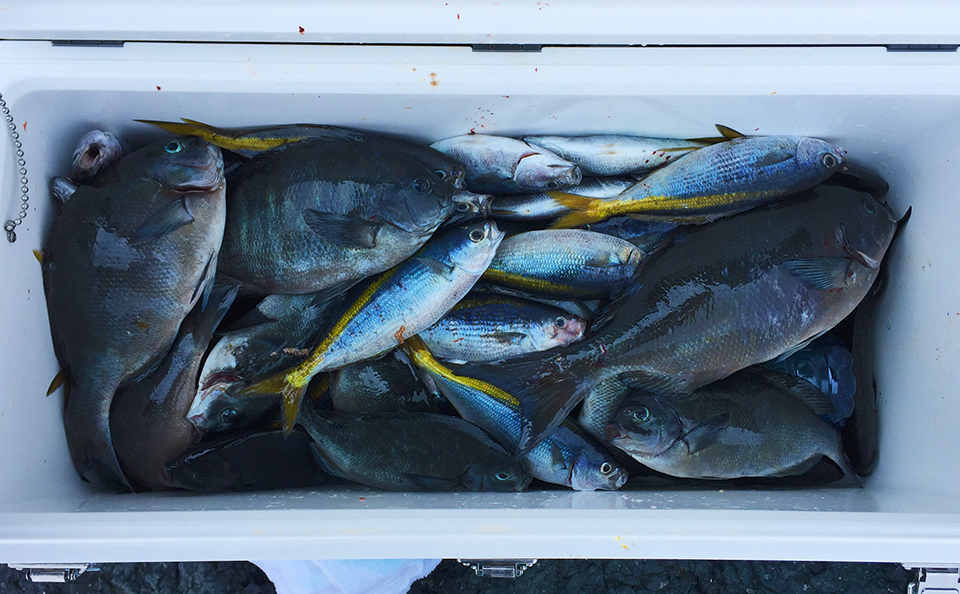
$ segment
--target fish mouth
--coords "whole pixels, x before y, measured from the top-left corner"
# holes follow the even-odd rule
[[[609,443],[611,443],[615,440],[620,439],[626,436],[622,426],[617,423],[608,423],[604,429],[604,440]]]
[[[840,240],[843,250],[864,266],[871,269],[875,269],[880,265],[880,260],[872,257],[860,250],[852,246],[847,236],[844,225],[840,223],[839,228]]]

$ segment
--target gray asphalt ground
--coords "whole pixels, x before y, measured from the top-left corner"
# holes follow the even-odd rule
[[[519,594],[687,594],[904,594],[913,574],[897,564],[786,562],[567,560],[542,560],[514,580],[477,577],[473,571],[454,560],[444,560],[433,573],[414,584],[409,592],[413,594],[455,593],[480,594],[514,593]],[[209,563],[153,563],[103,564],[98,572],[88,572],[69,584],[33,584],[19,572],[0,564],[0,593],[35,594],[272,594],[277,591],[263,573],[254,565],[244,562],[213,562]]]

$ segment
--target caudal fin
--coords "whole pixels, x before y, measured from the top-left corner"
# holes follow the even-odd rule
[[[601,216],[594,212],[594,207],[603,200],[564,192],[550,191],[545,194],[569,210],[569,212],[552,223],[549,228],[554,229],[573,228],[603,220],[606,216]]]
[[[114,449],[109,424],[109,410],[112,398],[93,398],[91,392],[100,392],[88,386],[75,386],[73,397],[68,401],[64,417],[64,424],[67,441],[73,463],[80,477],[87,482],[102,483],[108,488],[124,489],[130,491],[134,490],[124,475]]]
[[[260,394],[279,394],[282,398],[283,431],[286,436],[290,434],[297,420],[298,413],[307,385],[301,386],[296,386],[289,381],[287,371],[284,371],[254,384],[241,391],[239,395]]]

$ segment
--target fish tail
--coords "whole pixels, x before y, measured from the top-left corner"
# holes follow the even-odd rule
[[[109,410],[113,398],[94,398],[89,387],[73,386],[78,393],[68,401],[64,417],[65,432],[72,460],[78,473],[83,480],[104,482],[110,486],[124,488],[130,491],[134,490],[126,478],[122,470],[113,445],[109,422]]]
[[[288,372],[284,371],[252,385],[241,391],[239,395],[256,394],[279,394],[282,398],[283,431],[286,436],[290,434],[296,422],[300,404],[306,391],[307,384],[300,386],[293,383]]]
[[[46,392],[46,397],[51,395],[64,384],[67,377],[67,371],[64,369],[60,369],[51,382]]]
[[[562,192],[549,191],[545,193],[552,199],[571,211],[553,222],[549,227],[555,229],[572,228],[603,220],[604,216],[598,215],[596,206],[603,200]]]
[[[511,395],[519,401],[523,424],[519,445],[519,457],[525,456],[556,429],[588,392],[593,382],[586,378],[579,378],[568,370],[557,370],[557,354],[553,351],[524,357],[502,361],[495,365],[469,364],[458,369],[457,373],[462,376],[484,381]]]
[[[44,262],[44,252],[34,249],[33,254],[38,261],[39,263],[43,264]]]
[[[835,451],[827,455],[830,459],[840,467],[844,475],[843,482],[855,487],[860,488],[863,486],[859,476],[853,468],[849,458],[843,448],[842,437],[838,430]]]
[[[185,119],[181,122],[172,122],[152,120],[135,119],[134,121],[155,126],[171,133],[183,136],[195,136],[212,143],[214,138],[225,136],[214,127],[200,122]]]

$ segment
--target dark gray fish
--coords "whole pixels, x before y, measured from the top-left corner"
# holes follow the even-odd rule
[[[446,491],[467,489],[474,491],[521,491],[532,479],[510,454],[477,427],[457,417],[430,413],[343,413],[331,411],[321,412],[305,408],[299,420],[315,442],[314,452],[321,467],[332,475],[362,484],[395,491]]]
[[[202,492],[216,492],[304,488],[318,486],[335,480],[321,470],[316,463],[311,448],[312,440],[304,431],[298,430],[285,437],[282,430],[273,430],[228,437],[210,442],[202,442],[166,465],[166,482],[172,487]]]
[[[428,390],[405,354],[397,349],[379,358],[355,363],[331,372],[329,378],[329,396],[334,410],[353,413],[374,412],[440,412],[443,400]]]
[[[185,413],[195,396],[201,360],[213,336],[214,330],[226,313],[237,293],[237,287],[215,287],[206,304],[200,302],[184,320],[171,348],[155,371],[144,377],[122,387],[116,393],[110,417],[110,424],[117,456],[126,478],[136,489],[162,490],[170,486],[164,481],[164,465],[179,456],[199,440],[200,435],[191,423],[186,420]]]
[[[839,432],[816,415],[833,409],[826,397],[811,385],[800,379],[806,387],[800,390],[787,389],[798,381],[795,377],[759,367],[754,367],[699,389],[682,398],[660,397],[637,391],[628,396],[606,429],[606,442],[623,450],[649,468],[676,477],[707,479],[732,479],[746,477],[773,477],[799,475],[808,471],[824,456],[832,460],[854,481],[856,476],[843,455]]]
[[[617,216],[597,223],[593,223],[583,226],[588,230],[610,235],[632,243],[646,254],[650,254],[654,251],[673,234],[679,225],[675,223],[639,220],[628,216]]]
[[[228,178],[228,215],[218,273],[243,283],[242,292],[259,294],[306,293],[349,284],[388,269],[415,253],[446,219],[458,211],[457,190],[416,159],[380,144],[350,141],[315,141],[294,143],[281,150],[262,153],[237,168]]]
[[[474,363],[459,369],[460,374],[485,380],[520,398],[531,433],[526,448],[559,423],[579,401],[605,379],[626,376],[636,385],[661,395],[685,394],[751,365],[770,360],[824,332],[848,315],[871,287],[896,225],[891,211],[871,196],[844,188],[822,186],[789,201],[688,229],[682,239],[650,256],[637,283],[593,325],[591,338],[562,349],[501,362],[493,369]]]
[[[150,370],[160,361],[176,336],[181,322],[211,283],[222,238],[225,219],[224,183],[220,150],[197,138],[181,138],[145,146],[98,176],[98,186],[80,186],[54,223],[46,246],[43,268],[45,290],[55,350],[71,378],[70,395],[65,414],[65,429],[74,465],[82,476],[94,471],[108,481],[123,482],[110,435],[109,412],[117,388]]]

